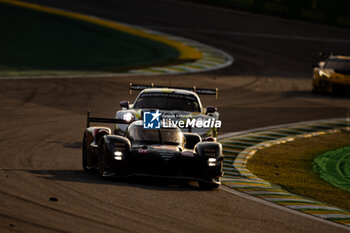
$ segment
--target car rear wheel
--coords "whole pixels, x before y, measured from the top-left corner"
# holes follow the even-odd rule
[[[312,93],[318,95],[316,94],[320,94],[320,91],[318,87],[317,86],[313,86],[312,89]]]

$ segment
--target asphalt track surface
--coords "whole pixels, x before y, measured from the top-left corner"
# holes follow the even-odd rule
[[[0,80],[0,143],[1,147],[0,192],[0,232],[9,232],[194,232],[349,232],[342,228],[320,222],[233,194],[220,189],[213,191],[201,191],[196,185],[149,179],[103,180],[92,174],[84,174],[81,169],[81,141],[85,123],[85,109],[91,109],[94,115],[112,117],[121,100],[133,100],[136,95],[128,96],[128,82],[153,82],[161,84],[206,87],[217,87],[221,90],[218,102],[212,97],[202,97],[202,103],[218,106],[223,122],[222,133],[277,124],[332,117],[345,117],[350,98],[345,96],[315,96],[310,93],[311,66],[318,51],[328,50],[349,52],[350,31],[346,30],[230,11],[225,11],[169,1],[151,1],[147,0],[121,1],[103,0],[97,1],[39,0],[34,2],[45,4],[155,29],[190,38],[222,49],[235,57],[235,65],[219,71],[179,76],[95,78],[82,79]]]

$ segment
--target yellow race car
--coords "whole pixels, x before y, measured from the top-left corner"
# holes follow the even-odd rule
[[[330,93],[331,92],[335,92],[350,93],[350,56],[338,56],[331,55],[324,61],[319,62],[317,66],[313,69],[313,82],[312,84],[314,93],[326,92]]]

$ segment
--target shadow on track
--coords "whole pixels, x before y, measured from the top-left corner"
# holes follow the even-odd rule
[[[295,90],[291,91],[287,91],[282,93],[283,96],[288,97],[301,97],[313,99],[323,98],[340,99],[350,99],[350,94],[348,93],[312,93],[311,91],[305,90],[301,91]]]
[[[143,177],[145,176],[116,177],[106,177],[102,178],[98,176],[97,172],[92,172],[88,173],[80,170],[22,170],[34,174],[38,177],[49,180],[56,181],[74,182],[81,183],[99,184],[121,186],[136,187],[144,189],[164,191],[202,191],[198,186],[196,182],[185,180],[173,178]]]

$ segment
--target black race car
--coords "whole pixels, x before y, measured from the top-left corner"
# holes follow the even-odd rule
[[[111,129],[107,127],[90,127],[90,122],[119,123],[127,123],[119,119],[97,118],[92,118],[88,111],[87,128],[84,133],[82,148],[82,163],[84,171],[89,171],[96,168],[101,176],[120,176],[141,175],[167,177],[183,178],[197,181],[201,188],[211,189],[219,187],[222,172],[223,156],[221,144],[210,138],[206,141],[202,141],[201,137],[195,133],[182,132],[178,127],[170,128],[150,129],[143,128],[143,120],[134,121],[130,124],[127,129],[124,136],[115,135],[111,135]]]

